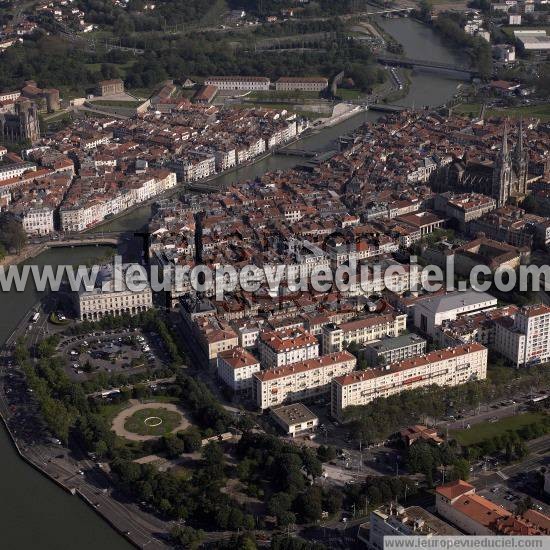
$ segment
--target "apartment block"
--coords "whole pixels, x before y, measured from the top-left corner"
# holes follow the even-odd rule
[[[249,397],[252,393],[252,375],[260,370],[260,363],[251,353],[240,347],[236,347],[219,353],[217,359],[217,370],[219,378],[239,397],[244,398]]]
[[[318,357],[319,355],[319,345],[317,339],[302,328],[288,328],[283,330],[275,331],[263,332],[259,335],[258,346],[262,367],[268,369],[272,369]]]
[[[550,306],[540,305],[522,307],[513,317],[502,317],[495,323],[494,349],[513,363],[516,367],[527,366],[546,362],[550,360]]]
[[[344,409],[351,406],[365,405],[380,397],[388,397],[406,390],[418,388],[435,384],[441,386],[456,386],[472,380],[486,379],[487,365],[487,349],[479,343],[473,343],[443,350],[435,351],[421,357],[411,358],[385,366],[348,374],[334,379],[332,383],[331,398],[331,415],[338,419],[342,419]]]
[[[353,371],[356,364],[356,357],[347,351],[343,351],[272,369],[253,374],[253,399],[259,408],[265,409],[289,402],[294,402],[319,396],[329,392],[332,379],[337,376],[341,376]]]
[[[343,350],[345,341],[347,344],[354,343],[360,345],[387,337],[396,337],[406,329],[406,321],[407,315],[398,313],[392,312],[390,313],[369,315],[363,318],[353,320],[337,325],[333,323],[323,326],[321,338],[322,342],[322,350],[324,354]]]

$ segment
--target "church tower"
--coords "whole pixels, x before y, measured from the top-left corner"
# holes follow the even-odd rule
[[[523,146],[523,123],[520,117],[518,136],[514,150],[513,157],[513,166],[516,182],[516,194],[519,196],[525,196],[527,193],[528,165],[528,153]]]
[[[512,169],[510,159],[510,154],[508,148],[508,122],[506,119],[505,123],[502,147],[495,160],[493,171],[492,194],[497,203],[497,207],[505,206],[511,194],[512,176]]]

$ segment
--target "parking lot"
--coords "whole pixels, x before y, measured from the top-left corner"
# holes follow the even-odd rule
[[[515,512],[517,505],[526,499],[530,500],[532,508],[546,514],[550,513],[550,506],[539,500],[531,494],[527,494],[514,484],[514,487],[510,487],[510,484],[503,483],[501,484],[496,484],[489,488],[478,491],[479,494],[489,499],[493,502],[512,512]]]
[[[63,339],[59,346],[59,352],[69,361],[65,371],[73,380],[82,381],[92,378],[96,374],[101,372],[110,373],[130,372],[135,373],[150,369],[154,369],[167,365],[169,362],[163,340],[155,333],[144,333],[137,329],[125,329],[127,330],[99,331],[83,336],[74,336]]]

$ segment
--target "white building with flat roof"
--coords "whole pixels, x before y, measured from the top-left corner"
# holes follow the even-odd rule
[[[492,309],[497,306],[497,299],[490,294],[470,289],[466,291],[456,291],[437,296],[430,296],[415,303],[413,309],[414,325],[424,333],[430,336],[434,336],[435,332],[435,327],[439,326],[445,321],[454,320],[461,316],[478,312]]]
[[[545,51],[550,50],[550,37],[547,35],[546,30],[540,30],[530,29],[528,30],[518,30],[514,31],[514,36],[523,46],[525,50],[532,51]]]
[[[123,264],[121,268],[120,283],[117,287],[112,265],[102,269],[96,280],[96,286],[89,290],[83,288],[75,294],[77,310],[80,320],[98,320],[107,315],[116,316],[126,314],[133,315],[153,308],[153,301],[152,290],[145,274],[143,276],[132,270],[131,281],[135,287],[131,286],[132,290],[127,287],[131,277],[126,275],[128,268],[134,264]]]

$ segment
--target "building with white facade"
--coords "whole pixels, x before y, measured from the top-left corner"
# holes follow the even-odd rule
[[[385,398],[403,391],[431,385],[448,386],[455,386],[474,380],[486,379],[487,365],[487,348],[477,343],[473,343],[428,353],[423,356],[408,359],[382,367],[352,373],[333,379],[331,393],[331,415],[338,419],[343,419],[343,412],[347,407],[367,404],[380,397]]]
[[[316,397],[328,393],[330,389],[332,378],[352,372],[356,364],[356,357],[347,351],[343,351],[292,364],[286,365],[279,368],[266,370],[253,374],[253,398],[257,406],[262,410],[284,403],[293,402]]]
[[[465,533],[471,535],[493,535],[494,533],[491,527],[498,518],[510,516],[510,512],[482,497],[475,494],[475,487],[464,481],[458,480],[436,488],[436,509],[438,514],[455,525]]]
[[[28,235],[45,235],[54,231],[54,209],[48,206],[38,206],[27,209],[19,214],[23,228]]]
[[[444,321],[456,319],[461,316],[478,312],[492,309],[497,306],[497,299],[489,294],[482,292],[478,292],[472,289],[465,291],[456,291],[437,296],[431,296],[416,302],[413,309],[414,321],[414,325],[424,333],[430,336],[434,336],[436,326],[440,326]]]
[[[272,369],[318,357],[319,355],[319,345],[316,338],[302,328],[290,328],[277,331],[262,332],[259,336],[258,343],[258,349],[260,356],[262,367],[268,369]]]
[[[88,200],[87,193],[93,191],[78,183],[73,185],[71,189],[73,193],[69,200],[66,196],[64,204],[59,209],[61,229],[65,231],[81,231],[101,221],[108,215],[115,215],[135,205],[145,201],[177,185],[176,174],[167,170],[151,170],[150,172],[129,178],[117,193],[106,198],[99,198]],[[81,188],[83,193],[78,192]]]
[[[406,329],[406,314],[402,314],[395,312],[374,314],[358,319],[353,320],[337,325],[333,323],[322,326],[322,350],[324,354],[344,350],[344,343],[360,345],[387,337],[396,337]]]
[[[35,164],[28,162],[20,162],[7,164],[0,166],[0,181],[3,181],[18,177],[28,171],[36,171],[37,168]]]
[[[540,305],[522,307],[513,317],[504,317],[497,320],[495,324],[494,349],[513,363],[516,367],[533,365],[550,361],[550,306]]]
[[[124,314],[136,314],[153,308],[152,290],[145,274],[140,274],[132,270],[131,280],[133,285],[136,285],[131,291],[127,284],[129,275],[128,270],[133,264],[123,264],[120,268],[120,275],[115,275],[112,266],[107,266],[101,270],[97,278],[95,287],[90,290],[82,288],[74,294],[79,320],[97,320],[108,315],[116,316]],[[116,283],[116,276],[120,282]]]
[[[251,353],[240,347],[236,347],[222,352],[217,355],[217,370],[219,378],[239,397],[243,398],[248,397],[252,394],[252,375],[260,370],[260,363]]]
[[[206,85],[216,86],[220,90],[254,91],[268,91],[270,86],[270,79],[265,77],[247,76],[209,76],[204,83]]]

